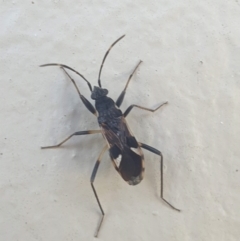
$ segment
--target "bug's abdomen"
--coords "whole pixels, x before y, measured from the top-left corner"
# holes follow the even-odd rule
[[[140,154],[140,151],[138,154],[136,153],[127,146],[120,150],[118,146],[114,145],[109,149],[110,156],[114,165],[116,169],[125,181],[130,185],[136,185],[141,182],[143,178],[144,168],[144,164],[143,166],[144,159],[143,155]],[[137,150],[141,148],[138,148],[134,150]]]
[[[139,183],[143,179],[144,167],[144,157],[141,149],[135,137],[131,133],[126,123],[126,120],[121,116],[106,120],[100,124],[101,129],[102,127],[103,134],[107,141],[110,148],[109,153],[115,168],[125,181],[131,185],[135,185]]]
[[[140,156],[130,149],[125,149],[123,153],[123,157],[119,167],[119,171],[123,179],[129,183],[129,185],[136,185],[141,182],[142,178],[143,180],[143,174],[142,176],[143,169],[142,164],[143,160],[141,156]]]

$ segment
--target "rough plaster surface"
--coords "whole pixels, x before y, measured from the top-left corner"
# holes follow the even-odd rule
[[[60,149],[40,150],[39,146],[55,144],[75,131],[98,128],[95,117],[85,109],[71,83],[58,67],[38,68],[40,64],[52,62],[65,63],[82,73],[92,84],[96,84],[99,67],[104,54],[111,43],[123,34],[127,35],[110,53],[102,73],[102,85],[109,89],[110,96],[115,99],[123,88],[129,75],[140,59],[144,61],[132,80],[122,107],[123,111],[133,102],[148,107],[154,107],[168,99],[169,104],[154,114],[135,109],[128,117],[128,123],[139,140],[160,149],[165,157],[164,174],[165,198],[183,211],[177,213],[159,200],[159,157],[145,151],[146,175],[141,184],[133,187],[124,182],[114,169],[107,154],[103,159],[96,180],[96,187],[106,215],[98,240],[126,240],[237,241],[240,237],[240,121],[239,109],[240,99],[240,66],[240,4],[238,0],[228,1],[221,0],[203,1],[182,0],[136,1],[32,1],[0,1],[0,61],[1,95],[0,110],[1,115],[0,138],[0,241],[18,241],[47,240],[55,241],[78,240],[94,240],[93,235],[100,217],[100,213],[89,182],[93,167],[104,141],[100,135],[73,138]],[[72,74],[85,97],[90,97],[89,89],[81,78]]]

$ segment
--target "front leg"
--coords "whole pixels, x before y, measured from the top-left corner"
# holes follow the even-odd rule
[[[65,73],[67,75],[74,85],[78,93],[80,98],[85,106],[90,112],[96,116],[97,116],[97,114],[96,110],[93,106],[80,92],[77,86],[75,81],[68,73],[63,67],[61,67]]]
[[[176,208],[166,200],[163,196],[163,158],[162,153],[158,150],[154,148],[143,143],[139,143],[139,146],[155,154],[160,156],[160,171],[161,177],[160,175],[161,185],[160,190],[161,198],[164,202],[168,204],[169,206],[175,210],[180,212],[180,210]]]
[[[71,70],[82,77],[87,83],[91,92],[92,92],[92,88],[91,84],[87,81],[85,77],[75,70],[68,66],[62,64],[50,63],[52,64],[48,64],[40,65],[40,67],[53,66],[58,66],[62,69],[72,82],[78,93],[80,98],[85,106],[90,112],[96,116],[97,116],[97,113],[94,107],[81,93],[77,86],[75,81],[68,73],[65,69],[66,68]]]
[[[142,62],[141,59],[139,62],[129,77],[129,78],[126,84],[124,89],[121,93],[116,102],[116,106],[120,107],[122,103],[126,93],[126,90],[131,79],[133,75],[136,71],[139,66]]]

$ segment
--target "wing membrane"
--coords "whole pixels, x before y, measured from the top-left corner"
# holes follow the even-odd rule
[[[139,183],[143,178],[144,166],[144,162],[143,164],[144,159],[142,151],[127,125],[125,118],[121,116],[117,121],[115,118],[113,126],[106,123],[101,124],[103,134],[105,137],[110,147],[109,152],[113,163],[116,169],[125,181],[126,181],[131,185],[135,185]]]

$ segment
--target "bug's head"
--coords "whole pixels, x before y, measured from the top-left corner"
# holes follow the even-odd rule
[[[94,86],[94,88],[91,95],[91,98],[95,100],[105,96],[107,96],[108,92],[108,90],[106,89],[104,89],[100,87]]]

